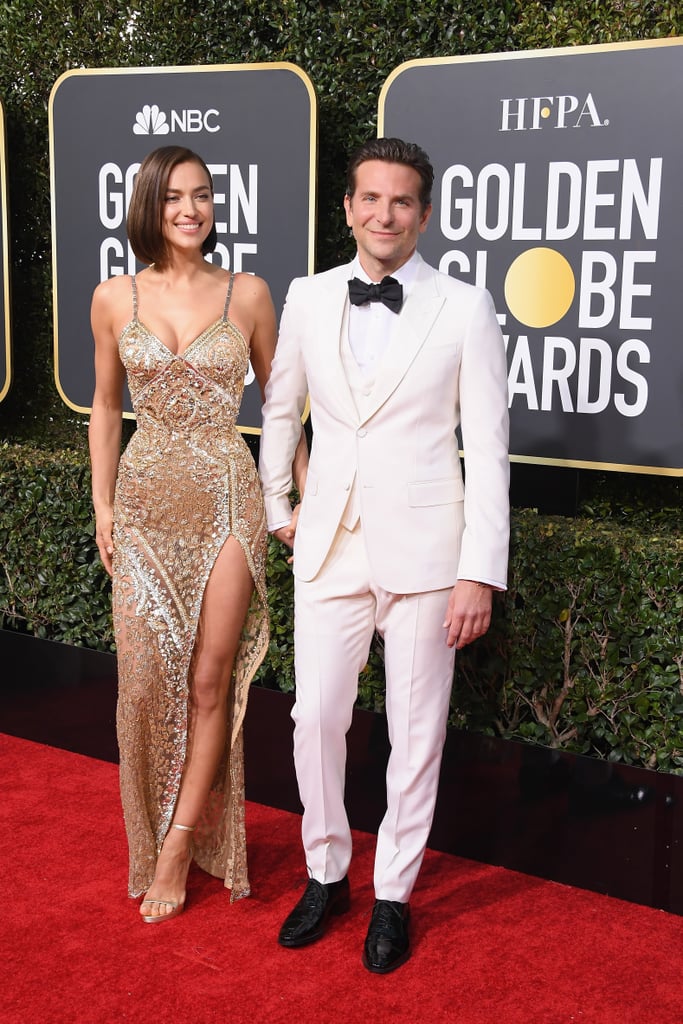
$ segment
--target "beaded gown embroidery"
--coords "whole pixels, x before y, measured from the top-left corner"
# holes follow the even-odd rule
[[[231,275],[223,317],[206,328],[180,357],[172,353],[138,318],[135,278],[133,283],[133,317],[120,336],[119,345],[138,425],[120,461],[114,509],[114,569],[112,602],[119,668],[117,718],[122,803],[129,845],[129,895],[138,896],[151,886],[158,852],[172,820],[188,745],[188,697],[203,594],[212,568],[226,539],[232,535],[240,544],[256,587],[240,640],[229,698],[228,739],[208,800],[193,837],[195,860],[203,869],[224,880],[233,900],[249,894],[246,854],[242,728],[249,684],[269,643],[265,573],[267,531],[261,493],[254,460],[236,425],[249,359],[248,346],[238,328],[227,318],[233,279]]]

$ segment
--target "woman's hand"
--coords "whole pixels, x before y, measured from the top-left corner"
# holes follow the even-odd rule
[[[296,531],[301,504],[297,504],[292,511],[292,518],[289,524],[286,526],[274,531],[273,535],[284,544],[292,550]],[[293,555],[290,555],[287,560],[288,564],[293,564]]]
[[[109,512],[108,514],[101,514],[96,517],[96,541],[101,560],[107,573],[111,576],[112,572],[113,541],[112,536],[112,516]]]

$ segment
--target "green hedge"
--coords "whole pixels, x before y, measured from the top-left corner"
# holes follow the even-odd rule
[[[493,624],[488,635],[458,655],[450,723],[469,730],[580,752],[621,762],[683,774],[683,652],[681,647],[683,538],[680,525],[680,485],[675,481],[644,481],[642,487],[658,491],[660,511],[654,516],[640,501],[625,509],[613,503],[606,480],[596,477],[594,495],[587,498],[584,510],[592,518],[549,517],[530,510],[514,510],[509,592],[496,598]],[[0,450],[0,626],[101,650],[113,650],[108,583],[94,544],[86,450],[51,453],[7,443]],[[287,691],[293,689],[292,624],[292,574],[282,547],[271,539],[269,554],[269,597],[273,632],[268,656],[257,681]],[[359,705],[381,711],[384,700],[382,649],[378,640],[360,680]]]
[[[94,540],[94,523],[89,499],[90,475],[85,454],[67,451],[53,454],[23,446],[3,445],[0,450],[0,627],[100,650],[114,650],[110,610],[110,590],[108,578],[101,565]]]

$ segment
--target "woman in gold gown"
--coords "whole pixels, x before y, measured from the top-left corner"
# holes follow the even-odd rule
[[[275,314],[267,284],[254,275],[229,273],[203,258],[216,244],[211,175],[201,158],[189,150],[172,146],[153,151],[139,167],[126,224],[133,252],[147,267],[134,277],[118,276],[99,284],[93,295],[91,318],[95,345],[96,384],[89,430],[97,544],[105,567],[113,576],[113,609],[119,673],[117,716],[122,801],[130,854],[129,895],[144,897],[139,910],[145,922],[158,923],[177,915],[184,907],[187,875],[192,858],[207,872],[224,879],[233,900],[249,893],[244,822],[242,726],[249,683],[265,653],[268,639],[265,567],[267,537],[262,498],[254,461],[236,425],[249,360],[262,393],[269,374],[276,336]],[[119,462],[123,384],[127,377],[138,427]],[[306,456],[302,440],[294,469],[298,484]]]

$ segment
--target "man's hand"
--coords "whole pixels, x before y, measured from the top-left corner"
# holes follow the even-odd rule
[[[293,547],[300,508],[300,504],[297,504],[292,511],[292,517],[289,524],[273,532],[275,537],[291,549]],[[290,556],[287,562],[291,563],[294,559]]]
[[[449,597],[447,613],[443,626],[448,630],[446,642],[449,647],[455,646],[460,649],[485,634],[490,625],[492,605],[492,587],[468,580],[458,580]]]

